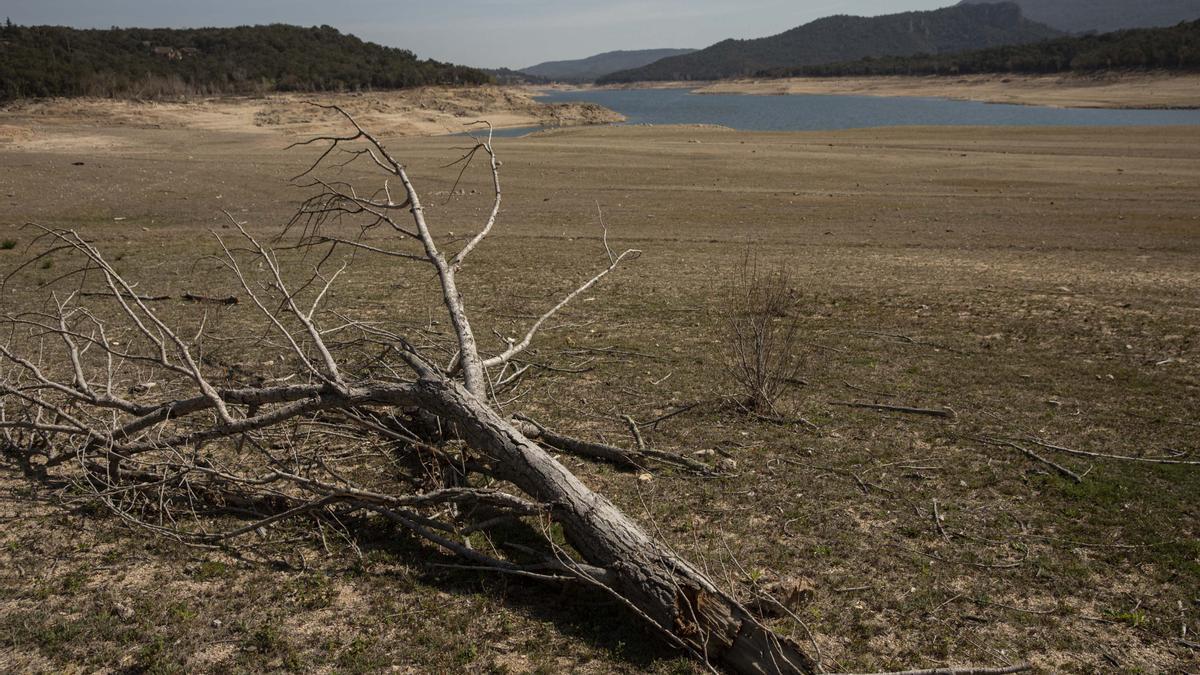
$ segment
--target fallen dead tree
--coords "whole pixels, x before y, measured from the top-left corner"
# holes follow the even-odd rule
[[[235,242],[217,237],[219,266],[237,283],[241,304],[202,302],[175,322],[163,317],[97,246],[70,230],[42,229],[40,254],[71,258],[76,270],[45,287],[44,305],[7,313],[0,351],[0,425],[5,453],[36,479],[60,482],[132,524],[197,547],[231,546],[247,535],[262,535],[285,520],[335,528],[353,518],[384,519],[463,560],[470,567],[545,580],[582,582],[605,590],[669,642],[712,667],[740,673],[809,673],[819,667],[797,644],[773,632],[736,599],[577,478],[543,447],[637,466],[651,460],[702,473],[710,469],[693,460],[643,448],[630,451],[580,440],[500,412],[493,393],[518,371],[516,360],[551,316],[639,253],[604,248],[605,261],[597,271],[494,354],[481,349],[456,280],[463,265],[494,228],[502,201],[499,165],[488,133],[461,159],[487,161],[495,197],[479,231],[451,252],[430,227],[417,189],[400,161],[346,113],[335,107],[351,130],[299,144],[323,147],[318,159],[297,180],[317,193],[302,204],[280,240],[267,245],[237,221]],[[396,322],[356,319],[330,303],[340,276],[364,255],[419,265],[434,272],[453,338],[440,364],[437,349],[396,328]],[[385,178],[371,193],[322,177],[322,169],[366,163]],[[221,368],[210,353],[235,343],[259,368]],[[242,312],[248,323],[220,332],[208,321],[210,312]],[[504,538],[513,526],[540,534],[540,546],[532,547]],[[298,251],[317,261],[306,273],[288,264],[287,254]],[[388,245],[365,237],[386,232]]]

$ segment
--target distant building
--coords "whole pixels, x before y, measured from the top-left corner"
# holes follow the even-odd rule
[[[158,56],[161,56],[170,60],[182,60],[182,55],[179,51],[172,47],[164,46],[157,46],[152,48],[152,53]]]

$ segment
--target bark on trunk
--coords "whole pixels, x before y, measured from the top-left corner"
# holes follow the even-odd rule
[[[718,589],[704,574],[649,535],[604,497],[594,492],[534,442],[456,382],[435,377],[422,379],[417,385],[418,396],[428,408],[459,425],[461,434],[473,448],[488,456],[497,477],[508,480],[533,497],[552,506],[554,518],[562,525],[566,538],[587,563],[607,571],[599,581],[638,610],[681,645],[733,672],[751,674],[816,672],[815,662],[794,643],[773,633],[732,597]]]

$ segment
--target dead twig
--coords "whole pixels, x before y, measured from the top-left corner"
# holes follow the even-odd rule
[[[1009,447],[1017,450],[1028,457],[1052,468],[1059,473],[1077,483],[1083,483],[1083,477],[1071,470],[1020,445],[1010,441],[998,439],[977,438],[978,441],[989,444],[1004,447]]]
[[[629,415],[622,415],[622,418],[626,423],[632,435],[639,450],[646,450],[646,444],[640,432],[638,423]]]
[[[136,300],[144,302],[153,302],[170,300],[173,296],[167,295],[152,296],[140,295],[121,294],[124,298],[131,300]],[[105,297],[116,298],[118,295],[110,292],[80,292],[79,297]]]
[[[1146,463],[1173,465],[1186,465],[1195,466],[1200,465],[1200,461],[1182,460],[1168,458],[1146,457],[1140,457],[1083,451],[1052,444],[1037,438],[1030,437],[1025,440],[1041,447],[1051,450],[1079,456]]]
[[[1027,663],[1018,665],[998,668],[954,667],[901,671],[884,672],[856,675],[1006,675],[1031,671],[1033,667]]]
[[[929,416],[953,419],[957,416],[952,409],[932,409],[893,405],[854,402],[832,401],[828,404],[837,406],[854,408],[869,409],[884,412],[891,412]]]

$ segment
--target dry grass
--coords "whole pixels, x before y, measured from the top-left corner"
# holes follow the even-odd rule
[[[701,408],[646,431],[652,444],[685,452],[716,451],[737,462],[733,476],[709,480],[663,472],[649,483],[610,468],[566,460],[587,480],[743,596],[756,584],[802,577],[815,591],[797,613],[813,632],[831,671],[1030,660],[1046,672],[1187,671],[1197,656],[1177,639],[1200,631],[1200,469],[1053,457],[1088,476],[1077,486],[1017,452],[972,441],[974,435],[1033,435],[1090,451],[1145,455],[1196,451],[1200,393],[1199,132],[1194,129],[915,129],[803,134],[750,134],[707,129],[579,129],[496,143],[505,163],[506,204],[499,235],[463,273],[468,306],[508,334],[602,261],[593,205],[602,203],[614,247],[634,243],[647,254],[566,313],[538,346],[537,358],[564,365],[584,360],[583,349],[610,348],[653,356],[599,355],[585,375],[551,374],[531,382],[518,407],[574,432],[626,442],[621,414],[641,420],[723,392],[719,289],[752,239],[769,264],[786,264],[806,300],[801,318],[811,386],[793,391],[784,402],[821,427],[816,434]],[[334,555],[300,544],[261,564],[182,549],[89,512],[66,513],[41,500],[47,493],[11,468],[4,470],[0,518],[0,663],[5,670],[230,670],[580,672],[688,672],[690,663],[647,642],[644,631],[604,598],[430,567],[432,553],[389,531],[361,532],[362,560],[334,542]],[[272,133],[104,128],[121,143],[110,150],[0,150],[0,237],[27,241],[14,227],[23,220],[83,228],[157,293],[213,284],[190,264],[227,208],[265,231],[284,220],[299,195],[282,182],[305,161]],[[425,324],[438,299],[421,271],[379,265],[355,270],[336,298],[343,306],[408,325]],[[430,219],[462,235],[486,208],[482,178],[465,184],[466,196],[443,203],[454,180],[452,139],[397,142],[430,200]],[[828,405],[845,399],[955,409],[954,420],[874,413]],[[63,139],[97,130],[67,126],[51,130]],[[2,270],[19,257],[23,245],[0,253]],[[10,287],[3,296],[6,309],[23,301]],[[789,618],[777,627],[805,636]]]

